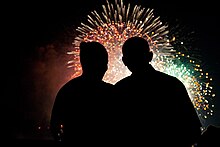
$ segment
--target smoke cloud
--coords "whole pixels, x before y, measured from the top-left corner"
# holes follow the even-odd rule
[[[19,118],[20,124],[18,132],[19,132],[19,137],[25,136],[25,135],[29,137],[35,135],[41,131],[41,138],[42,136],[42,132],[48,131],[51,112],[56,95],[58,91],[66,82],[70,80],[74,72],[72,68],[67,68],[67,61],[72,57],[65,53],[72,48],[72,44],[70,43],[54,41],[54,42],[47,44],[43,46],[37,47],[34,48],[34,52],[23,60],[23,70],[21,76],[20,83],[20,88],[21,96],[18,103],[19,111]]]

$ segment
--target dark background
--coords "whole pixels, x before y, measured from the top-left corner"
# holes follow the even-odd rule
[[[48,119],[53,101],[50,97],[54,97],[61,85],[68,81],[68,78],[63,78],[63,73],[66,77],[72,73],[62,68],[62,63],[65,63],[65,53],[71,45],[74,35],[74,30],[81,22],[86,20],[87,16],[92,10],[102,11],[101,5],[107,3],[103,0],[81,0],[79,1],[66,1],[46,2],[38,1],[5,3],[5,9],[3,10],[2,33],[2,38],[7,40],[2,43],[6,46],[2,50],[2,66],[4,70],[2,70],[3,75],[2,77],[5,84],[3,90],[3,117],[3,129],[5,129],[5,135],[14,138],[48,138]],[[173,25],[177,22],[187,26],[188,30],[195,32],[193,45],[199,48],[202,61],[205,69],[213,79],[213,90],[216,96],[213,100],[214,106],[214,116],[207,121],[210,124],[220,125],[220,86],[219,67],[220,63],[219,42],[220,37],[218,5],[216,1],[212,0],[206,1],[200,1],[186,0],[182,1],[160,0],[124,0],[125,6],[130,2],[132,7],[136,4],[148,8],[153,8],[155,15],[161,16],[162,22],[169,22]],[[114,0],[108,1],[114,3]]]

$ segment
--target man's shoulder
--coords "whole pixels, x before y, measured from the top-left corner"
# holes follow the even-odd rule
[[[156,70],[157,75],[160,80],[165,80],[171,82],[180,83],[181,81],[176,77],[163,72],[157,71]]]
[[[126,77],[120,80],[115,83],[115,86],[119,86],[124,84],[125,83],[130,83],[132,80],[132,76],[127,76],[129,77]]]
[[[69,91],[72,91],[72,89],[80,88],[80,85],[83,85],[83,79],[82,81],[80,77],[78,77],[73,79],[72,79],[63,84],[59,90],[59,93],[64,93],[65,91],[65,93]]]

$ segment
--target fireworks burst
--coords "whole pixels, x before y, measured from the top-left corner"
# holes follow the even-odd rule
[[[67,53],[73,57],[68,63],[68,68],[72,68],[75,72],[72,78],[79,76],[82,71],[79,59],[79,45],[81,41],[96,41],[101,43],[106,47],[109,57],[108,69],[103,79],[105,81],[109,83],[114,84],[118,81],[131,74],[131,73],[123,63],[121,59],[122,55],[121,49],[124,42],[129,38],[135,36],[139,36],[144,38],[148,41],[150,48],[154,54],[153,60],[151,62],[152,66],[157,70],[168,74],[178,78],[178,79],[184,83],[191,100],[195,107],[202,123],[206,117],[213,114],[212,107],[214,106],[209,103],[211,98],[215,96],[212,92],[212,87],[210,83],[212,80],[207,73],[203,72],[201,66],[196,59],[192,57],[188,54],[181,51],[184,46],[182,41],[176,39],[174,35],[170,35],[168,28],[168,25],[166,25],[160,21],[160,17],[155,17],[153,13],[153,9],[147,9],[137,5],[131,8],[129,3],[126,7],[123,3],[123,0],[116,0],[114,4],[107,2],[107,4],[102,6],[104,11],[100,14],[92,10],[91,15],[88,15],[88,23],[81,23],[81,26],[77,28],[79,35],[75,38],[73,43],[74,49]]]

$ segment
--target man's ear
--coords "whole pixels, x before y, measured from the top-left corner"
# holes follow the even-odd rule
[[[126,56],[122,56],[122,61],[126,67],[128,65],[130,64],[128,63],[133,61],[129,61]]]
[[[153,58],[153,52],[151,51],[147,53],[147,56],[148,62],[152,62],[151,61]]]
[[[126,64],[126,60],[124,56],[122,56],[122,61],[124,64],[125,66]]]

